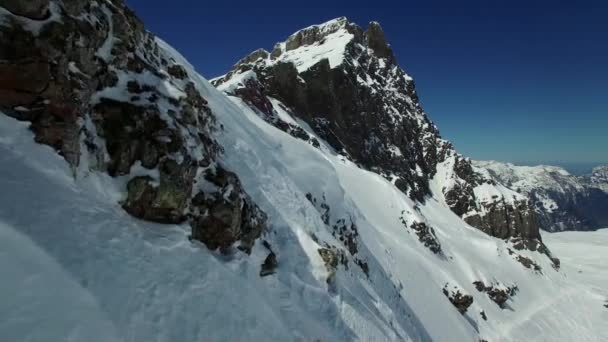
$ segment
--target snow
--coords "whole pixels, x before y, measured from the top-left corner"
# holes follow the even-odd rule
[[[189,227],[182,225],[162,225],[136,220],[123,211],[117,200],[125,194],[115,179],[96,171],[84,170],[74,177],[66,162],[49,147],[35,144],[27,125],[0,114],[0,273],[12,275],[0,287],[0,335],[12,341],[80,340],[97,341],[237,341],[241,340],[320,341],[477,341],[481,338],[491,341],[553,340],[606,341],[606,309],[602,305],[606,294],[600,287],[607,273],[600,258],[607,254],[601,243],[594,245],[593,257],[583,247],[601,236],[544,236],[557,256],[564,254],[563,271],[554,270],[548,257],[526,251],[517,251],[542,266],[542,275],[525,268],[508,253],[509,243],[490,237],[465,223],[444,204],[442,190],[456,180],[450,177],[453,156],[441,164],[430,186],[436,196],[427,198],[424,204],[415,203],[382,176],[362,169],[327,149],[318,149],[266,123],[239,99],[226,97],[197,74],[182,56],[159,39],[160,47],[188,70],[224,130],[217,133],[217,139],[226,151],[220,162],[237,173],[246,191],[269,216],[270,231],[264,236],[277,255],[279,266],[276,275],[260,278],[259,269],[268,251],[258,242],[250,255],[222,256],[188,240]],[[342,219],[355,223],[359,232],[357,257],[369,265],[369,278],[349,255],[349,269],[339,266],[333,286],[326,284],[328,272],[317,250],[326,245],[343,246],[322,219],[319,210],[305,198],[307,193],[330,206],[330,222]],[[509,309],[503,310],[473,286],[475,280],[506,285],[517,284],[520,290],[508,303]],[[400,222],[401,215],[408,223],[424,222],[434,229],[444,255],[436,255],[422,245],[415,234]],[[440,291],[447,284],[475,297],[474,303],[463,317]],[[485,196],[510,195],[506,191],[482,187],[478,191]],[[580,264],[593,270],[583,277],[572,273]],[[570,250],[567,244],[580,238],[581,246]],[[134,167],[133,174],[155,172]],[[481,319],[480,310],[487,314],[488,321]]]
[[[346,45],[355,37],[345,29],[340,29],[338,31],[328,34],[322,42],[317,42],[312,45],[305,45],[293,50],[285,51],[285,44],[282,44],[283,52],[277,61],[284,62],[292,62],[296,67],[299,73],[304,72],[323,59],[327,59],[331,69],[343,63]]]
[[[402,153],[398,146],[392,145],[390,145],[389,148],[393,155],[398,156],[402,156]]]
[[[608,228],[590,232],[572,232],[544,233],[543,238],[561,260],[563,272],[577,290],[566,290],[567,295],[565,299],[566,304],[562,303],[551,309],[558,310],[568,304],[575,306],[586,306],[588,311],[577,313],[583,315],[580,323],[571,321],[566,322],[565,326],[573,331],[571,335],[580,334],[590,341],[608,341],[608,327],[605,323],[608,318],[608,276],[608,234]],[[592,330],[593,336],[588,335]]]
[[[276,99],[272,98],[269,98],[269,99],[279,118],[283,121],[289,124],[295,125],[296,126],[300,126],[300,125],[285,108],[285,107],[281,102]]]
[[[481,203],[491,203],[499,199],[504,199],[507,204],[513,204],[517,201],[525,201],[526,197],[507,188],[500,184],[494,185],[488,183],[484,183],[474,188],[474,192],[475,196],[479,201]]]
[[[257,79],[256,73],[252,70],[248,70],[241,73],[238,73],[232,76],[228,81],[221,84],[218,88],[219,89],[226,92],[232,92],[237,89],[244,86],[246,81],[249,79]]]
[[[110,59],[113,46],[114,46],[115,41],[113,23],[113,15],[109,8],[104,3],[101,7],[102,11],[106,17],[107,23],[109,28],[107,36],[104,42],[101,46],[96,53],[96,55],[106,62]]]
[[[30,341],[119,341],[113,326],[93,296],[76,281],[49,255],[33,241],[10,226],[0,222],[0,269],[3,275],[3,280],[0,284],[0,291],[3,295],[0,307],[0,330],[2,338],[7,341],[22,341],[25,335]]]
[[[582,190],[583,187],[575,176],[572,175],[564,169],[560,167],[543,165],[533,166],[521,166],[512,164],[493,161],[473,161],[474,165],[477,171],[490,176],[494,176],[512,188],[524,193],[528,193],[534,189],[541,188],[558,192],[563,193]]]

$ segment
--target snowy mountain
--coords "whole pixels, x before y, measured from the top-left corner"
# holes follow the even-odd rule
[[[604,166],[600,166],[593,169],[588,182],[591,187],[595,187],[600,189],[608,194],[608,165]]]
[[[230,74],[209,84],[174,48],[144,30],[143,24],[120,0],[68,1],[0,1],[0,189],[0,269],[4,276],[0,286],[0,338],[10,341],[275,341],[549,341],[562,340],[595,341],[607,339],[605,293],[574,275],[575,265],[561,265],[545,245],[526,198],[477,171],[444,140],[419,106],[411,79],[398,66],[376,22],[365,31],[343,18],[299,31],[269,54],[260,50],[240,62]]]
[[[475,161],[474,165],[477,172],[483,173],[487,176],[528,197],[539,215],[541,228],[550,231],[577,230],[592,230],[608,226],[608,181],[606,167],[595,168],[591,176],[574,176],[562,168],[554,166],[517,166],[512,164],[492,161]]]
[[[229,73],[213,80],[213,84],[229,95],[240,99],[263,119],[278,128],[321,149],[336,153],[368,170],[378,173],[414,200],[422,202],[432,194],[430,183],[433,178],[441,182],[441,188],[435,190],[434,195],[444,197],[449,207],[467,222],[494,236],[502,238],[520,237],[524,239],[539,239],[537,219],[524,197],[473,171],[470,162],[455,151],[450,143],[441,138],[437,129],[421,108],[412,78],[399,67],[379,24],[371,21],[366,31],[344,18],[339,18],[323,24],[302,29],[276,45],[272,52],[259,49],[239,61]]]

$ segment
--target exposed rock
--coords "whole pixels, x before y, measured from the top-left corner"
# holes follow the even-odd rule
[[[367,262],[362,259],[359,255],[358,241],[359,237],[357,226],[353,217],[343,218],[337,219],[334,224],[330,226],[330,221],[332,220],[331,209],[326,203],[325,194],[319,200],[310,193],[306,193],[306,197],[309,202],[314,205],[320,215],[321,219],[327,226],[332,228],[332,236],[340,241],[345,249],[349,254],[355,264],[360,267],[363,272],[369,277],[369,266]],[[340,261],[348,270],[348,257],[342,248],[337,248],[333,246],[329,246],[318,253],[333,253],[340,257]],[[315,235],[312,239],[317,239]],[[317,244],[320,241],[316,240]]]
[[[237,62],[237,66],[239,64],[246,64],[253,63],[259,60],[260,59],[265,59],[269,58],[269,52],[262,48],[256,50],[250,54],[246,57]]]
[[[591,175],[576,176],[571,174],[561,167],[541,165],[535,166],[521,166],[493,161],[475,161],[475,166],[490,177],[527,197],[539,217],[539,224],[542,229],[549,231],[578,230],[592,230],[608,226],[608,213],[605,209],[608,205],[608,178],[602,178],[601,167],[595,168]]]
[[[48,17],[48,7],[51,0],[0,0],[0,5],[8,10],[14,14],[21,16],[27,17],[36,20],[40,20]]]
[[[351,255],[354,256],[358,253],[358,244],[357,239],[359,235],[356,224],[350,218],[347,223],[346,219],[340,219],[331,227],[333,228],[332,235],[342,242]]]
[[[319,248],[318,252],[324,262],[325,266],[327,270],[328,274],[326,281],[331,287],[335,280],[335,276],[338,268],[338,265],[341,264],[347,267],[348,260],[343,250],[333,247],[329,247],[325,248]]]
[[[276,255],[273,251],[269,242],[265,240],[262,241],[264,247],[269,251],[269,253],[261,266],[260,272],[260,276],[263,277],[277,273],[276,272],[276,268],[278,267],[278,263]]]
[[[63,156],[75,172],[81,164],[81,158],[88,157],[86,165],[111,175],[128,177],[127,194],[121,206],[135,217],[161,223],[189,223],[192,227],[192,236],[213,249],[220,247],[224,252],[237,242],[240,249],[248,253],[265,226],[266,216],[247,195],[236,176],[218,165],[221,148],[212,136],[216,119],[185,69],[159,47],[154,36],[145,30],[140,20],[119,0],[97,1],[23,1],[1,0],[0,5],[16,15],[5,14],[0,31],[0,110],[20,120],[29,120],[37,142],[52,146]],[[30,20],[19,16],[41,20],[33,30]],[[200,182],[211,182],[213,186],[201,189]],[[161,85],[172,85],[175,91],[167,92]]]
[[[369,278],[369,267],[368,263],[360,259],[356,258],[355,260],[355,264],[357,264],[368,278]]]
[[[376,56],[380,58],[387,58],[392,60],[394,58],[392,51],[385,38],[384,33],[379,23],[375,22],[370,22],[367,31],[365,32],[365,36],[369,47],[373,50]]]
[[[475,194],[475,188],[484,184],[497,185],[473,170],[471,162],[456,153],[451,144],[441,138],[437,129],[421,108],[413,81],[398,65],[379,25],[373,21],[365,31],[342,17],[320,25],[312,26],[297,32],[276,45],[269,57],[264,50],[258,50],[241,60],[224,76],[214,80],[212,84],[231,95],[240,97],[263,119],[294,136],[318,146],[307,133],[280,119],[275,113],[280,109],[303,121],[334,150],[363,167],[379,174],[392,181],[396,187],[415,200],[423,202],[430,193],[429,182],[435,175],[440,164],[455,160],[447,175],[454,178],[453,186],[442,190],[451,209],[472,225],[491,235],[505,239],[517,236],[529,239],[539,239],[537,218],[525,199],[515,203],[502,198],[482,202]],[[332,51],[344,47],[342,62],[319,55],[309,57],[314,63],[303,65],[300,56],[325,44],[332,44]],[[269,99],[277,99],[278,105]]]
[[[532,268],[536,271],[540,273],[541,273],[542,269],[540,266],[530,259],[526,257],[519,255],[516,258],[517,261],[527,268]]]
[[[260,276],[263,277],[276,273],[276,268],[278,267],[278,263],[274,252],[270,252],[266,258],[263,264],[262,264],[260,272]]]
[[[211,249],[221,248],[225,250],[237,241],[241,241],[239,248],[249,254],[254,242],[262,233],[266,219],[266,215],[254,205],[250,198],[244,194],[240,182],[235,174],[218,166],[215,171],[206,172],[205,179],[217,187],[216,192],[200,192],[192,199],[192,238],[204,243]]]
[[[50,65],[45,62],[22,62],[24,63],[4,64],[0,64],[0,89],[5,90],[9,89],[18,92],[22,92],[34,94],[40,94],[48,86],[51,77],[50,72]]]
[[[476,288],[479,292],[485,292],[491,300],[495,302],[501,309],[506,309],[506,302],[517,293],[518,287],[515,285],[508,287],[503,287],[498,284],[494,285],[486,285],[481,281],[476,281],[472,284],[474,284]]]
[[[515,260],[522,264],[525,268],[532,269],[537,272],[542,274],[542,270],[541,266],[540,266],[531,259],[522,255],[514,253],[511,249],[508,249],[509,255],[513,255],[515,254]],[[559,265],[559,260],[558,263]]]
[[[561,262],[559,261],[561,260],[556,257],[551,257],[552,265],[556,270],[559,270],[560,268]]]
[[[249,78],[244,81],[244,87],[240,87],[235,89],[232,94],[241,98],[267,122],[287,133],[295,137],[308,142],[316,148],[320,147],[319,141],[314,137],[310,135],[302,128],[293,124],[280,119],[276,109],[265,94],[265,88],[260,82],[253,78]],[[287,113],[292,113],[289,108],[283,106],[279,109]]]
[[[503,239],[514,237],[533,240],[540,239],[538,220],[536,213],[529,205],[525,198],[510,190],[502,187],[493,180],[475,171],[469,160],[456,156],[454,160],[455,184],[451,189],[447,189],[444,193],[448,206],[468,223],[480,229],[490,235]],[[492,197],[481,198],[474,193],[476,188],[486,189],[491,186],[495,188]]]
[[[593,168],[591,175],[587,177],[583,177],[583,181],[593,187],[601,190],[606,193],[608,193],[608,165],[604,165]]]
[[[413,230],[417,234],[418,239],[421,243],[435,254],[443,254],[441,246],[435,234],[434,229],[423,222],[413,222],[409,228]],[[404,217],[401,215],[400,219],[403,225],[407,228],[407,223]],[[402,215],[405,213],[402,211]]]
[[[472,296],[461,293],[460,290],[449,291],[447,283],[442,291],[443,293],[457,309],[461,314],[465,314],[467,310],[474,300]]]
[[[177,65],[175,65],[170,66],[167,70],[167,72],[172,76],[178,79],[185,79],[189,76],[183,66],[175,64]]]

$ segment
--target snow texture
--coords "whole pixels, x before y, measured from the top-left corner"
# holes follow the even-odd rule
[[[260,266],[268,252],[258,242],[250,255],[222,256],[186,239],[190,227],[154,224],[136,220],[123,211],[117,200],[124,198],[124,184],[104,174],[81,167],[74,178],[66,162],[50,148],[35,144],[27,125],[0,114],[0,273],[11,275],[0,284],[0,336],[7,341],[295,341],[479,341],[554,341],[559,340],[606,341],[605,291],[591,288],[608,275],[605,265],[580,258],[590,254],[582,248],[570,251],[559,238],[579,239],[575,235],[546,236],[550,246],[553,241],[567,257],[563,271],[554,270],[548,257],[527,251],[517,251],[542,266],[542,274],[523,267],[509,252],[510,243],[488,236],[465,223],[446,206],[440,191],[446,185],[439,169],[431,185],[435,195],[422,204],[415,203],[382,176],[364,170],[330,150],[316,148],[266,123],[238,98],[228,98],[199,76],[183,57],[159,39],[160,48],[184,65],[224,129],[216,136],[225,150],[222,163],[238,174],[246,191],[269,216],[270,231],[265,237],[277,255],[279,266],[275,275],[259,278]],[[317,249],[341,245],[317,207],[306,199],[306,193],[323,200],[327,206],[330,223],[343,219],[356,224],[359,234],[357,255],[348,256],[348,268],[340,264],[331,285],[327,283],[328,271]],[[472,285],[478,279],[487,284],[517,285],[520,291],[507,302],[509,309],[502,309]],[[435,255],[420,243],[409,225],[421,221],[433,227],[444,254]],[[474,302],[462,316],[441,292],[446,284],[474,297]],[[579,261],[594,269],[583,277],[571,274]],[[595,258],[608,254],[601,245],[596,245]],[[368,264],[368,273],[354,263],[355,258]],[[593,241],[581,238],[581,245]],[[481,319],[482,309],[489,319]]]

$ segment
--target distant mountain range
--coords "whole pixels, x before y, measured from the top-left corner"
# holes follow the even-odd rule
[[[548,165],[557,166],[562,168],[566,170],[570,173],[577,176],[590,175],[594,168],[603,166],[608,164],[608,162],[571,162],[553,161],[531,162],[527,162],[524,161],[520,162],[508,162],[515,165],[520,166],[529,166]]]
[[[528,197],[531,203],[539,214],[541,229],[549,231],[578,230],[591,230],[608,227],[608,166],[600,166],[593,168],[589,174],[583,175],[575,175],[558,166],[519,166],[512,164],[493,161],[474,161],[476,170],[492,178],[510,188]]]

